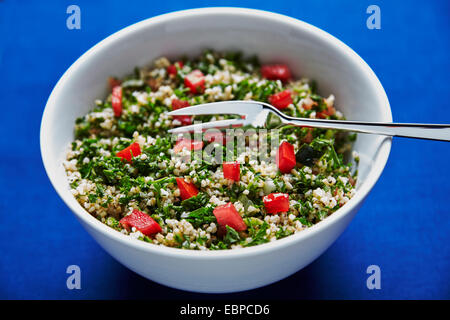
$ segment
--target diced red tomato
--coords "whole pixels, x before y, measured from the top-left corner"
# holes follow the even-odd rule
[[[176,99],[172,99],[172,110],[175,110],[184,108],[190,106],[189,102],[184,100]]]
[[[219,131],[213,130],[209,130],[204,133],[204,140],[210,143],[213,142],[224,144],[225,142],[225,138],[223,133]]]
[[[319,111],[316,115],[317,117],[323,119],[328,117],[326,116],[331,116],[335,114],[336,111],[334,107],[330,106],[325,110],[320,112]]]
[[[122,113],[122,87],[120,86],[115,86],[112,90],[112,94],[111,101],[113,110],[116,117],[120,117]]]
[[[182,178],[176,178],[177,185],[180,191],[180,196],[182,200],[185,200],[195,196],[199,193],[196,187],[193,183],[189,183],[187,182]]]
[[[284,109],[290,105],[293,101],[290,90],[284,90],[284,91],[271,95],[268,99],[270,103],[274,106],[279,109]]]
[[[183,69],[183,62],[179,61],[167,67],[167,71],[169,75],[176,75],[177,73],[177,67],[181,69],[182,67]]]
[[[108,80],[108,84],[111,90],[115,87],[121,85],[121,81],[118,79],[114,77],[109,77]]]
[[[261,68],[261,73],[264,78],[271,80],[280,80],[284,82],[288,81],[291,77],[291,73],[289,69],[286,65],[282,64],[274,64],[270,65],[263,65]]]
[[[201,150],[203,147],[203,141],[197,141],[184,138],[180,138],[176,143],[174,147],[174,152],[177,153],[184,149],[182,148],[186,148],[189,150]]]
[[[185,86],[188,87],[193,94],[197,93],[201,93],[204,91],[205,87],[205,77],[201,71],[196,69],[191,72],[185,77],[184,82]]]
[[[240,163],[238,162],[224,162],[223,165],[223,170],[224,178],[229,179],[235,181],[239,181],[240,179]]]
[[[183,108],[190,106],[189,102],[187,101],[177,99],[173,99],[172,102],[172,110],[175,110]],[[182,115],[180,116],[173,116],[173,119],[181,122],[181,125],[188,125],[192,123],[192,117],[188,115]]]
[[[116,153],[116,156],[122,158],[122,160],[127,160],[125,161],[131,162],[133,157],[135,157],[141,154],[141,152],[140,145],[136,142],[135,142],[131,144],[131,145],[124,149]]]
[[[247,229],[246,225],[239,213],[231,202],[224,205],[218,206],[212,211],[215,216],[219,225],[219,229],[228,226],[238,231],[243,231]]]
[[[285,141],[280,144],[277,154],[277,164],[279,168],[279,170],[283,173],[288,173],[294,168],[296,164],[296,160],[294,151],[294,147],[289,143]]]
[[[271,193],[263,198],[264,205],[267,213],[274,213],[287,212],[289,209],[289,196],[288,194],[280,193]]]
[[[131,214],[126,216],[119,221],[122,226],[127,229],[134,227],[143,234],[147,236],[161,232],[162,230],[161,226],[151,217],[147,214],[135,209],[134,209]]]

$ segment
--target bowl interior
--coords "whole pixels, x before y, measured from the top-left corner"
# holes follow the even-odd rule
[[[369,67],[349,48],[326,33],[305,23],[280,15],[252,10],[238,9],[202,9],[174,13],[150,19],[124,29],[104,40],[81,57],[64,75],[55,88],[47,104],[42,123],[41,138],[41,146],[43,159],[48,175],[59,194],[70,207],[83,210],[70,193],[62,163],[66,150],[73,138],[73,130],[75,119],[85,114],[94,107],[94,99],[103,99],[107,93],[106,79],[110,76],[123,76],[131,72],[135,66],[142,66],[161,56],[172,58],[182,55],[194,56],[209,48],[217,50],[239,50],[248,55],[257,54],[262,62],[280,62],[288,64],[296,77],[307,77],[317,80],[320,93],[324,95],[334,94],[336,98],[336,107],[349,119],[375,121],[392,121],[388,100],[381,85]],[[384,167],[390,147],[390,141],[386,144],[386,139],[375,135],[359,134],[353,149],[360,153],[358,190],[370,180],[371,187]]]

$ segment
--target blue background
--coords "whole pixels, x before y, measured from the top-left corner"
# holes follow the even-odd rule
[[[180,9],[209,6],[235,6],[259,8],[299,18],[329,32],[353,48],[373,69],[384,86],[391,103],[394,120],[404,122],[450,123],[449,95],[450,1],[272,1],[118,1],[22,1],[2,0],[0,4],[0,151],[0,298],[23,299],[197,298],[202,299],[237,298],[384,299],[449,299],[450,242],[450,143],[394,138],[390,159],[382,176],[351,225],[329,250],[307,268],[280,282],[259,289],[228,295],[205,295],[180,291],[156,284],[133,273],[107,255],[82,228],[54,191],[48,180],[42,165],[39,148],[39,129],[41,117],[47,98],[60,76],[80,55],[103,38],[128,25],[149,17]],[[72,264],[80,265],[82,272],[82,290],[66,289],[66,267]],[[366,268],[373,263],[381,267],[381,290],[367,290],[366,285]],[[376,3],[381,9],[381,30],[367,30],[366,25],[366,7]],[[72,3],[81,7],[81,30],[67,30],[66,25],[66,9]]]

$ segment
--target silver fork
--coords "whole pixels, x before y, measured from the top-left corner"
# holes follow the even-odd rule
[[[288,125],[329,129],[335,129],[373,134],[434,140],[450,141],[450,125],[446,124],[421,124],[399,123],[373,122],[335,120],[321,119],[299,118],[287,116],[271,105],[264,102],[231,100],[227,101],[203,104],[184,108],[167,113],[172,116],[185,115],[209,115],[232,114],[244,116],[244,118],[238,119],[231,119],[214,121],[179,127],[169,130],[170,133],[177,133],[190,132],[214,128],[220,129],[239,126],[252,126],[256,128],[264,128],[270,113],[278,115],[283,125]]]

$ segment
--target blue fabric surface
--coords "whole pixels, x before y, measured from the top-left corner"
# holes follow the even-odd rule
[[[389,161],[380,179],[351,225],[329,250],[309,266],[286,279],[264,288],[228,295],[204,295],[175,290],[151,282],[126,269],[101,249],[76,220],[50,185],[42,165],[39,148],[39,129],[41,117],[47,98],[60,76],[78,57],[97,42],[125,26],[149,17],[180,9],[209,6],[235,6],[259,8],[299,18],[329,32],[349,45],[372,67],[386,90],[391,103],[394,120],[401,122],[450,123],[449,98],[450,5],[448,1],[266,1],[131,1],[22,1],[2,0],[0,4],[0,104],[2,111],[0,130],[0,194],[0,299],[106,299],[129,298],[240,298],[381,299],[449,299],[450,241],[450,143],[395,139]],[[66,267],[73,264],[79,265],[82,271],[82,290],[66,289]],[[66,25],[66,7],[76,3],[82,10],[81,30],[67,30]],[[366,26],[366,7],[376,3],[381,9],[381,30],[368,30]],[[366,268],[373,263],[381,268],[381,290],[368,290],[366,286]]]

